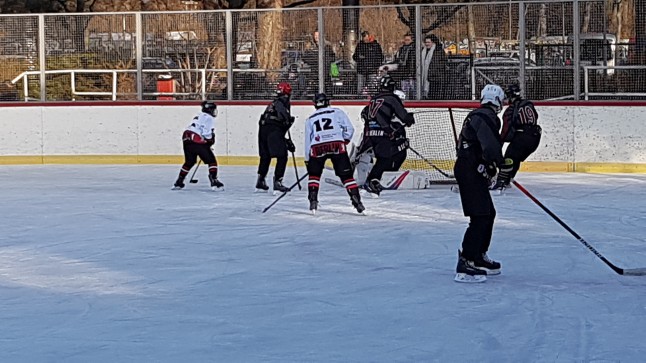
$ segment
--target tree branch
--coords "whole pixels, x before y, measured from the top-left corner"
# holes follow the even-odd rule
[[[411,28],[412,24],[411,23],[411,19],[405,17],[400,7],[396,7],[397,12],[399,20],[403,23],[408,27]]]
[[[432,23],[429,27],[422,29],[422,33],[427,33],[441,26],[448,21],[453,18],[453,17],[458,11],[464,7],[464,5],[459,5],[452,8],[451,8],[449,12],[445,12]]]
[[[317,0],[302,0],[295,2],[285,6],[283,7],[287,8],[292,8],[307,4],[308,4],[313,2]]]

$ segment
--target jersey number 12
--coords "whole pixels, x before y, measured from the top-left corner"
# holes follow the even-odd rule
[[[323,118],[323,119],[315,121],[314,123],[316,132],[320,132],[323,130],[330,130],[334,128],[332,124],[332,119],[327,118]],[[323,123],[323,127],[321,127],[321,125],[320,121],[324,122]]]

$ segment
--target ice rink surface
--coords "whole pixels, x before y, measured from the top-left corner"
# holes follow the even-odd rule
[[[498,212],[490,256],[503,262],[503,273],[482,284],[457,284],[453,280],[458,248],[468,221],[462,214],[458,195],[444,187],[418,191],[385,191],[380,199],[363,198],[369,216],[356,215],[343,188],[322,184],[319,214],[309,215],[306,190],[291,192],[264,215],[261,211],[277,197],[253,192],[256,168],[221,166],[220,177],[227,190],[211,192],[204,167],[198,173],[199,182],[179,191],[170,191],[180,165],[98,165],[0,166],[2,213],[0,220],[0,362],[536,362],[643,362],[646,356],[646,277],[619,276],[517,189],[494,199]],[[646,175],[548,174],[520,173],[517,180],[610,261],[623,268],[646,267]],[[286,185],[295,182],[293,169],[287,170]]]

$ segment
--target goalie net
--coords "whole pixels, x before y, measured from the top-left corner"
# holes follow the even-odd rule
[[[409,139],[411,149],[408,153],[406,161],[402,167],[404,169],[421,171],[427,174],[430,184],[455,184],[456,182],[453,172],[456,156],[456,144],[463,120],[472,109],[447,107],[412,107],[405,105],[408,111],[414,113],[416,123],[406,131]]]

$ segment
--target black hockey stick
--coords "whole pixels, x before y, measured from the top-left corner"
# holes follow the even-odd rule
[[[646,268],[624,269],[618,267],[610,262],[593,247],[566,224],[557,216],[546,207],[539,201],[528,191],[515,180],[511,182],[522,192],[549,215],[595,255],[611,268],[614,271],[618,274],[622,275],[641,276],[646,275]]]
[[[435,165],[429,160],[422,155],[410,146],[408,148],[414,153],[428,164],[434,169],[444,176],[448,178],[454,178],[456,177],[452,174],[446,173],[446,172]]]
[[[308,176],[308,173],[307,173],[304,175],[299,179],[298,179],[296,183],[289,187],[287,191],[283,192],[277,199],[264,209],[263,209],[262,213],[264,213],[268,210],[273,206],[281,199],[290,191],[298,185],[299,185],[300,181],[304,179]]]
[[[194,184],[199,182],[198,181],[198,180],[193,178],[195,177],[197,170],[198,170],[201,163],[201,160],[198,160],[198,162],[190,179],[189,182]]]
[[[298,186],[299,190],[302,190],[301,184],[300,183],[300,179],[298,173],[295,156],[295,152],[291,152],[293,161],[293,164],[297,181]],[[290,131],[288,129],[288,136],[290,141],[293,144]]]

